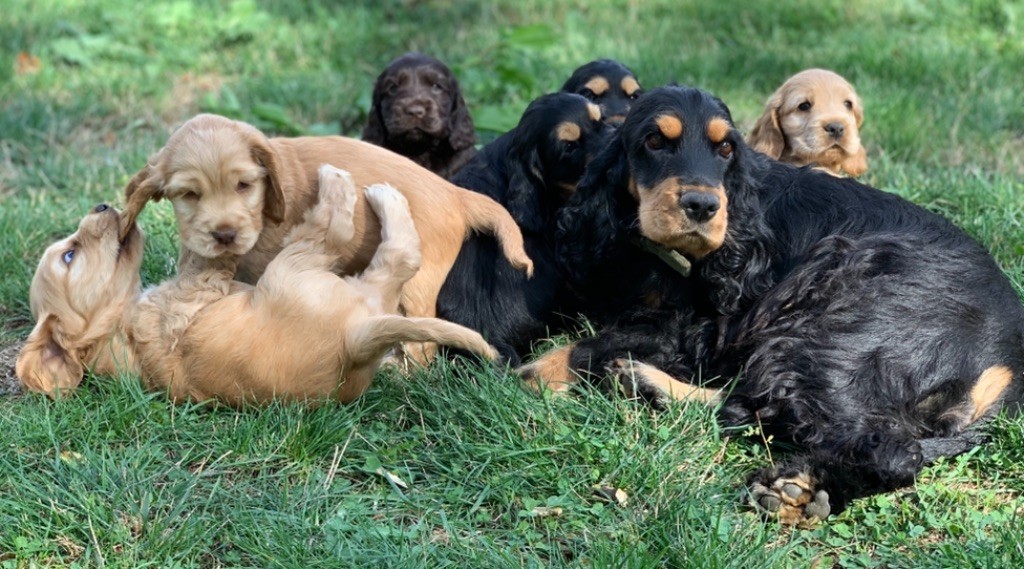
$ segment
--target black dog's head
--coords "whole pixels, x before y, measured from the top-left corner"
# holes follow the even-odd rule
[[[728,241],[734,245],[745,228],[730,228],[730,221],[743,220],[741,225],[757,226],[756,193],[749,190],[764,158],[747,147],[732,121],[729,110],[719,99],[699,89],[671,86],[651,90],[638,100],[603,152],[588,167],[575,195],[559,213],[557,242],[560,260],[574,280],[583,284],[597,266],[615,256],[630,255],[634,247],[629,243],[637,234],[695,260],[708,257]]]
[[[610,59],[599,59],[583,65],[576,69],[560,90],[564,92],[580,94],[600,106],[605,121],[616,125],[621,124],[634,102],[642,94],[642,89],[633,72],[620,62]]]
[[[447,66],[437,59],[420,53],[410,52],[392,60],[376,80],[372,96],[372,105],[361,137],[367,141],[409,156],[427,151],[441,142],[446,142],[456,151],[472,146],[476,140],[475,130],[457,81]]]

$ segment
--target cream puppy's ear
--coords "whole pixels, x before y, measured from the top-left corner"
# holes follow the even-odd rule
[[[163,151],[159,151],[148,159],[146,165],[133,176],[124,189],[125,206],[121,219],[121,239],[125,237],[144,207],[150,200],[158,201],[164,197],[163,187],[165,183],[164,177],[157,165]]]
[[[60,330],[60,320],[55,314],[47,313],[41,317],[18,356],[16,364],[16,374],[22,384],[29,390],[44,393],[51,397],[55,397],[72,392],[81,382],[84,372],[84,367],[77,354],[66,345]]]
[[[280,160],[278,154],[264,135],[253,127],[253,132],[248,133],[250,149],[254,160],[266,170],[267,183],[265,187],[263,216],[274,223],[280,223],[285,219],[286,211],[285,197],[280,174]]]
[[[783,101],[781,90],[775,92],[767,102],[764,111],[755,124],[747,139],[747,143],[756,150],[765,154],[774,159],[780,158],[785,148],[785,138],[781,127],[779,114]]]

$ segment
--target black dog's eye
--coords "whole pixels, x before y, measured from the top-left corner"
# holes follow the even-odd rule
[[[587,99],[592,101],[597,98],[593,91],[588,88],[584,88],[578,93]]]
[[[801,111],[808,111],[811,109],[812,105],[809,101],[805,101],[800,104],[799,104],[797,108]]]
[[[390,83],[385,86],[385,92],[390,95],[394,95],[397,92],[398,88],[397,84],[393,83]]]
[[[663,136],[659,134],[650,134],[645,140],[645,144],[648,149],[655,150],[659,150],[665,147],[665,140]]]
[[[634,93],[627,95],[628,99],[630,100],[634,100],[638,99],[641,94],[641,92],[639,91],[635,91]]]
[[[845,106],[848,110],[852,110],[853,106],[853,103],[849,100],[847,100],[843,102]]]
[[[444,89],[440,84],[436,83],[433,83],[431,87],[433,92],[436,93],[441,93],[445,90]]]
[[[573,152],[579,148],[579,141],[565,141],[565,152]]]
[[[732,155],[734,150],[734,146],[731,142],[727,141],[720,142],[717,147],[717,150],[720,156],[724,158],[728,158]]]

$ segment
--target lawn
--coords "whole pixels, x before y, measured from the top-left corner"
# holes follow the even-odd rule
[[[764,522],[742,506],[745,474],[773,459],[765,444],[720,433],[711,410],[679,404],[661,412],[586,389],[568,398],[544,398],[522,390],[508,370],[438,363],[407,378],[383,371],[365,397],[351,405],[232,410],[200,405],[171,406],[163,395],[144,393],[132,377],[89,377],[75,397],[55,402],[36,395],[0,396],[0,567],[69,566],[152,567],[560,567],[1024,567],[1024,419],[1002,420],[992,429],[992,444],[927,468],[914,487],[862,500],[814,529],[791,529]],[[708,88],[728,103],[739,126],[749,130],[770,92],[792,73],[812,65],[835,69],[854,83],[865,104],[864,138],[872,167],[862,180],[948,216],[990,248],[1018,289],[1024,291],[1024,7],[1014,0],[780,0],[775,2],[663,0],[593,2],[394,0],[340,2],[215,0],[5,0],[0,18],[0,348],[24,338],[32,324],[26,292],[36,261],[48,242],[71,232],[90,204],[116,200],[125,183],[176,125],[202,109],[236,116],[275,133],[359,133],[375,76],[392,57],[414,48],[438,56],[454,67],[484,140],[512,126],[530,99],[558,88],[576,66],[598,57],[617,57],[635,70],[645,87],[675,81]],[[172,275],[177,247],[172,209],[163,202],[149,207],[140,220],[149,235],[143,272],[148,284]]]

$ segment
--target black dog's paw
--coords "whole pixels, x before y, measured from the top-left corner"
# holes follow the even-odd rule
[[[816,488],[816,483],[810,475],[802,472],[789,476],[779,476],[773,471],[764,471],[753,477],[748,487],[749,502],[755,509],[785,524],[807,527],[827,518],[831,511],[828,494],[825,490]]]
[[[653,408],[660,411],[666,409],[671,399],[668,393],[651,383],[641,368],[630,359],[617,359],[606,365],[605,370],[610,383],[608,387],[612,390],[617,391],[629,399],[634,399],[644,401]]]

